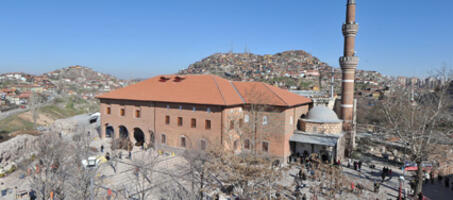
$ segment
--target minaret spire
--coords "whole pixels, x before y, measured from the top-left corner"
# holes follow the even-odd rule
[[[355,70],[358,64],[359,60],[355,53],[354,46],[355,48],[355,38],[357,34],[358,30],[358,25],[356,22],[356,0],[347,0],[346,20],[342,27],[342,31],[344,36],[344,53],[342,57],[340,57],[339,61],[342,71],[342,89],[341,112],[341,117],[343,120],[343,129],[347,135],[346,139],[350,141],[347,147],[348,150],[352,150],[355,144],[355,133],[353,121],[354,103],[354,90]]]

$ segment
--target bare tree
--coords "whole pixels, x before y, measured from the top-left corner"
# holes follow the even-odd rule
[[[451,80],[451,72],[443,69],[437,73],[437,79],[440,82],[434,90],[420,90],[417,95],[412,96],[410,91],[403,89],[397,90],[382,102],[383,113],[386,118],[385,128],[386,132],[399,138],[402,144],[407,145],[408,151],[408,159],[416,163],[418,167],[417,174],[417,184],[415,190],[415,194],[421,193],[422,189],[423,173],[422,162],[427,161],[437,154],[443,154],[437,146],[439,142],[438,138],[442,138],[445,133],[451,131],[451,127],[446,125],[449,120],[451,123],[452,94],[449,90]]]
[[[38,199],[47,200],[53,192],[53,194],[56,199],[64,199],[66,195],[66,182],[68,179],[69,175],[67,171],[71,159],[70,154],[67,150],[67,144],[59,138],[51,134],[45,134],[40,137],[35,144],[35,147],[37,151],[36,157],[36,161],[31,163],[30,167],[35,169],[29,180],[31,188],[36,192]]]
[[[33,125],[35,129],[37,125],[37,120],[39,116],[39,109],[40,97],[36,92],[32,92],[31,97],[30,95],[30,100],[29,104],[30,106],[30,110],[32,114]]]
[[[151,199],[152,192],[155,188],[159,186],[157,180],[160,180],[160,176],[157,169],[159,164],[162,160],[162,159],[156,152],[152,151],[145,151],[141,152],[141,156],[137,157],[130,163],[133,175],[129,176],[130,186],[128,190],[128,195],[127,193],[128,198],[133,198],[141,200]]]

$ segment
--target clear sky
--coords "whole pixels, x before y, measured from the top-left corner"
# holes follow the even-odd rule
[[[39,74],[71,65],[84,65],[104,73],[108,73],[124,78],[144,78],[165,73],[174,73],[203,58],[217,52],[243,52],[246,47],[252,53],[271,54],[287,50],[298,49],[306,50],[332,66],[338,66],[338,57],[342,55],[343,39],[341,32],[341,25],[345,19],[345,0],[208,0],[204,1],[192,0],[121,1],[107,0],[49,1],[43,0],[35,1],[1,0],[0,5],[0,73],[18,71]],[[375,70],[388,75],[420,76],[431,69],[438,68],[444,63],[453,66],[453,0],[358,0],[357,20],[360,25],[356,50],[361,59],[359,69]]]

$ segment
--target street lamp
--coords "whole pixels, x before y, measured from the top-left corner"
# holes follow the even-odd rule
[[[86,169],[91,172],[95,171],[99,163],[99,160],[94,156],[89,156],[87,160],[82,160],[82,164],[85,168]],[[90,173],[90,185],[89,189],[90,193],[90,200],[91,200],[95,199],[93,197],[93,175],[94,174]]]
[[[404,179],[405,181],[404,176],[400,176],[399,179],[399,195],[398,199],[401,200],[402,198],[402,192],[404,181]]]

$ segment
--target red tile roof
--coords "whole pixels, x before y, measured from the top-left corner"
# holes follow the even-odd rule
[[[214,75],[163,75],[151,78],[138,83],[97,96],[100,99],[117,99],[128,100],[151,101],[164,102],[185,103],[215,105],[224,105],[226,106],[244,104],[261,104],[281,106],[291,106],[310,103],[311,99],[297,95],[285,90],[259,82],[233,82]]]

